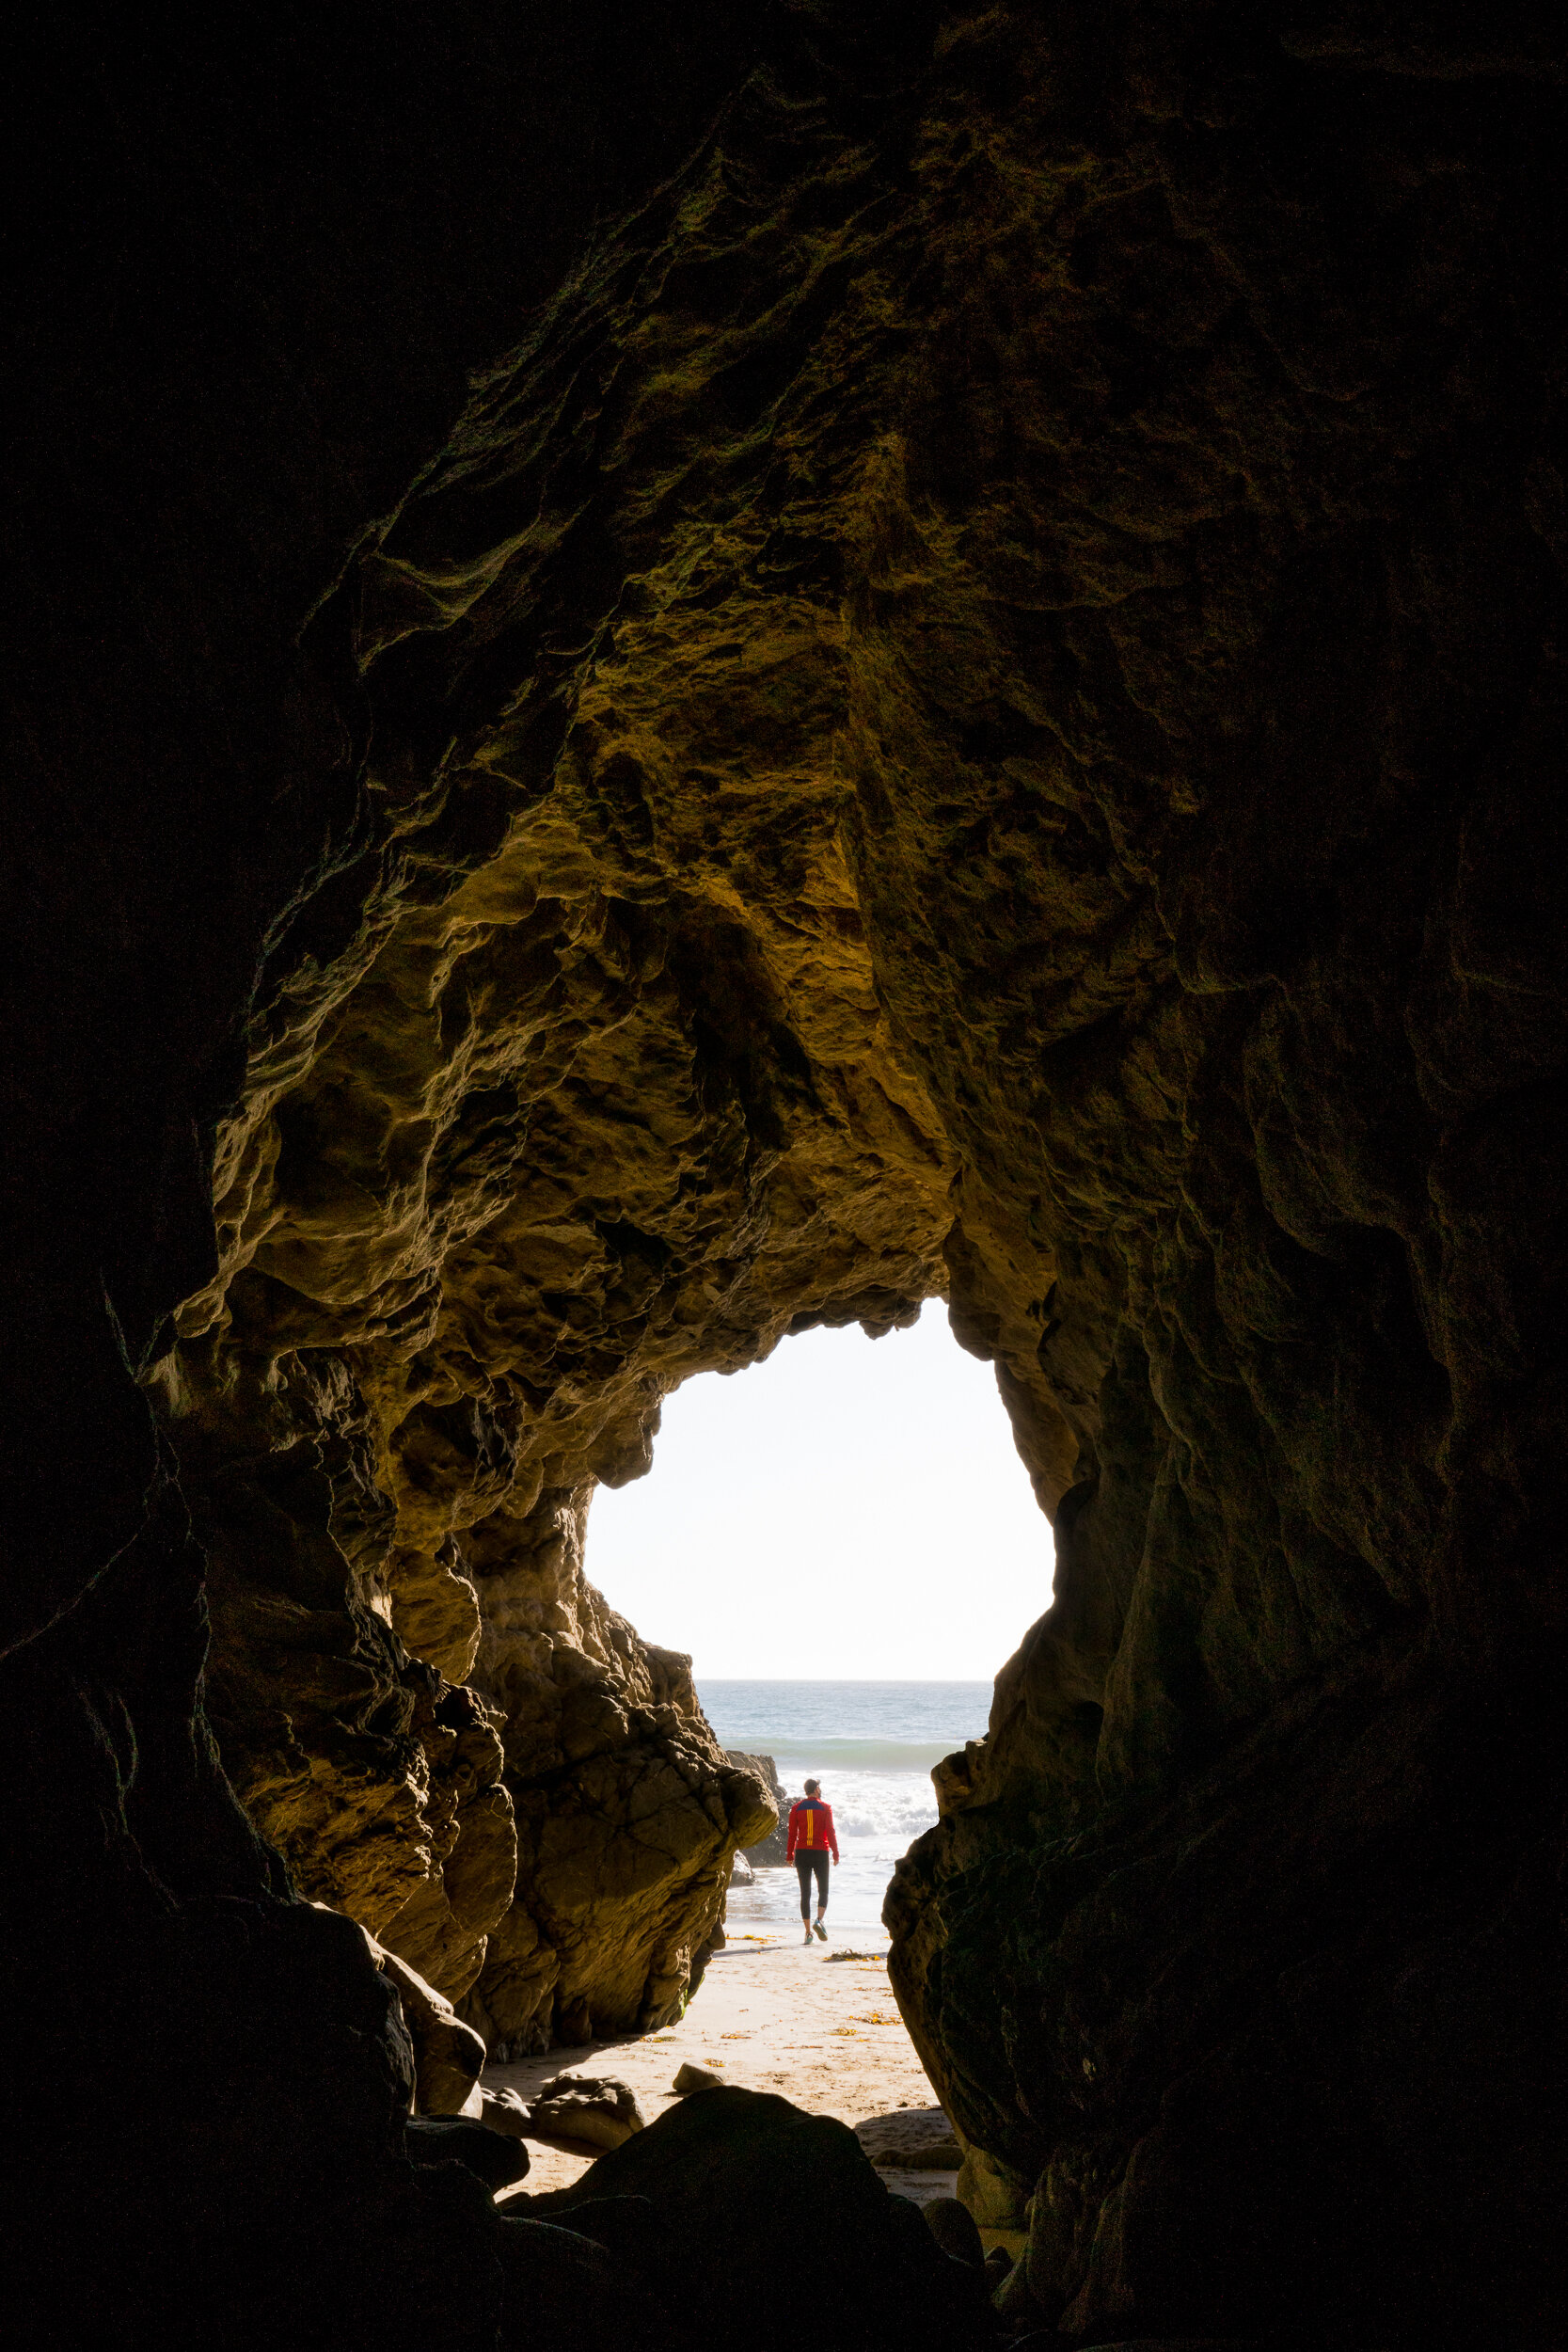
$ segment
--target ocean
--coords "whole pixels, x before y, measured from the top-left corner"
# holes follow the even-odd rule
[[[878,1951],[887,1948],[880,1906],[895,1865],[914,1838],[938,1819],[929,1771],[942,1757],[985,1732],[992,1695],[991,1682],[700,1680],[697,1691],[708,1720],[723,1747],[772,1755],[784,1788],[797,1796],[807,1774],[817,1777],[834,1816],[842,1864],[832,1873],[828,1920],[832,1941]],[[729,1889],[727,1920],[732,1934],[799,1931],[799,1886],[793,1867],[759,1868],[752,1886]]]

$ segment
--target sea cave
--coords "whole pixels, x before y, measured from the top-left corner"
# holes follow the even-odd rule
[[[657,2352],[697,2332],[835,2352],[1194,2344],[1263,2352],[1439,2352],[1562,2340],[1564,999],[1560,723],[1560,23],[1535,6],[773,0],[341,11],[264,3],[250,17],[178,24],[68,7],[30,24],[13,58],[9,708],[4,1944],[18,2145],[0,2308],[15,2344]],[[626,2144],[622,2185],[576,2206],[502,2209],[461,2151],[479,2067],[662,2030],[700,1994],[735,1856],[772,1830],[774,1798],[714,1737],[684,1655],[648,1642],[583,1574],[591,1497],[648,1471],[666,1399],[829,1326],[894,1334],[939,1299],[998,1396],[1056,1551],[1054,1598],[997,1673],[988,1728],[936,1768],[938,1811],[888,1891],[891,1992],[962,2155],[961,2203],[1015,2254],[1001,2295],[784,2102],[709,2090]],[[827,2201],[835,2245],[794,2281],[767,2233]]]

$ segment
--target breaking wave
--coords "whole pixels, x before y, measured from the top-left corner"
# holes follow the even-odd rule
[[[814,1740],[780,1739],[769,1748],[783,1779],[790,1781],[792,1768],[798,1780],[806,1771],[824,1775],[830,1771],[888,1771],[926,1774],[954,1748],[951,1741],[902,1741],[895,1740],[826,1737]]]

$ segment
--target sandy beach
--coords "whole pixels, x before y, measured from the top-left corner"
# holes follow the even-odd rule
[[[561,2073],[615,2075],[632,2087],[647,2122],[673,2102],[673,2076],[685,2061],[700,2063],[742,2087],[779,2093],[809,2111],[830,2115],[853,2127],[880,2119],[919,2115],[929,2133],[936,2099],[889,1992],[885,1959],[835,1956],[833,1947],[781,1937],[736,1937],[710,1963],[703,1983],[679,2025],[655,2035],[621,2038],[485,2070],[486,2088],[511,2088],[531,2101],[544,2083]],[[578,2178],[594,2159],[590,2153],[529,2138],[531,2170],[521,2190],[533,2193],[562,2187]],[[887,2185],[920,2201],[954,2194],[955,2172],[889,2170]]]

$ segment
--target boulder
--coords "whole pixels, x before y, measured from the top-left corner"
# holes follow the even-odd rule
[[[575,2233],[592,2239],[617,2261],[624,2272],[637,2276],[666,2311],[679,2311],[684,2297],[684,2283],[665,2247],[657,2212],[651,2201],[639,2195],[591,2196],[557,2218]],[[545,2200],[524,2196],[509,2201],[506,2211],[515,2217],[532,2217]]]
[[[755,2246],[761,2229],[773,2250],[809,2245],[812,2312],[832,2315],[833,2343],[869,2352],[962,2352],[988,2343],[990,2316],[979,2271],[944,2255],[911,2203],[889,2195],[848,2127],[772,2095],[724,2086],[698,2090],[595,2166],[587,2180],[531,2201],[531,2214],[571,2227],[575,2211],[608,2198],[645,2198],[653,2209],[664,2259],[681,2282],[683,2334],[747,2344],[750,2352],[791,2352],[802,2330],[802,2313],[792,2296],[758,2295],[753,2265],[736,2264],[736,2249]]]
[[[683,2097],[700,2090],[724,2088],[723,2078],[718,2073],[689,2061],[682,2063],[673,2082],[673,2088],[677,2096]]]
[[[498,2222],[498,2248],[504,2282],[502,2342],[508,2345],[547,2346],[549,2352],[670,2352],[675,2339],[644,2275],[619,2253],[611,2253],[592,2235],[526,2217],[506,2216]]]
[[[615,2149],[646,2125],[631,2088],[619,2078],[580,2076],[562,2073],[542,2087],[530,2110],[530,2132],[533,2137],[562,2138],[605,2150]]]
[[[583,1555],[593,1483],[585,1477],[568,1488],[533,1486],[467,1533],[464,1549],[485,1594],[486,1614],[473,1677],[505,1716],[506,1783],[516,1811],[519,1888],[525,1891],[490,1934],[483,1968],[462,2010],[501,2060],[626,2032],[654,2030],[679,2018],[721,1937],[724,1900],[734,1851],[768,1829],[774,1814],[754,1778],[729,1766],[700,1709],[688,1656],[645,1643],[586,1580]]]
[[[505,2137],[469,2118],[410,2118],[404,2127],[404,2147],[410,2161],[420,2167],[452,2162],[462,2163],[494,2192],[525,2178],[530,2170],[530,2154],[519,2139]]]
[[[498,2091],[483,2090],[479,2121],[490,2131],[508,2137],[520,2138],[525,2137],[530,2126],[531,2113],[529,2106],[515,2091],[509,2090]]]
[[[458,2019],[451,2006],[409,1965],[368,1938],[379,1956],[378,1964],[396,1988],[415,2052],[417,2111],[425,2116],[455,2116],[465,2107],[474,2090],[486,2058],[485,2043],[474,2030]]]
[[[479,2076],[487,2058],[483,2039],[458,2018],[451,2004],[408,1963],[361,1929],[374,1963],[396,1992],[415,2057],[415,2110],[422,2116],[456,2116],[476,2100]],[[317,1903],[316,1909],[332,1910],[332,1906]]]
[[[968,2264],[977,2270],[984,2270],[986,2257],[978,2229],[970,2214],[956,2199],[937,2198],[925,2202],[920,2209],[925,2223],[942,2250],[952,2258]]]
[[[725,1751],[726,1760],[736,1769],[749,1773],[765,1791],[778,1817],[772,1828],[744,1850],[752,1868],[782,1866],[786,1860],[788,1813],[793,1801],[779,1778],[773,1756],[765,1754],[740,1751]]]
[[[958,2194],[980,2228],[1009,2232],[1022,2236],[1029,2227],[1028,2203],[1032,2183],[981,2149],[970,2147],[965,2153],[958,2183]]]
[[[743,1853],[736,1851],[732,1860],[730,1881],[732,1886],[747,1886],[753,1883],[754,1874],[752,1866]]]

